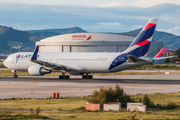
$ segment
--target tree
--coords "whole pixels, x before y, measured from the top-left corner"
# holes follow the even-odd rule
[[[179,49],[175,51],[175,56],[176,54],[179,59],[180,57],[180,47]]]

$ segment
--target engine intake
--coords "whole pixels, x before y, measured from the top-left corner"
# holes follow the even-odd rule
[[[51,73],[51,70],[48,70],[44,68],[41,66],[35,65],[33,65],[29,67],[28,70],[29,74],[33,76],[42,76],[46,74]]]

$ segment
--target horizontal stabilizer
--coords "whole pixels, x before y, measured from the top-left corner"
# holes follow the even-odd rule
[[[154,61],[159,60],[170,58],[177,57],[175,56],[169,56],[167,57],[163,57],[153,58],[153,60],[156,60]]]
[[[161,57],[161,56],[166,48],[164,48],[166,47],[162,48],[159,52],[153,59],[154,61],[159,60],[170,58],[176,57],[177,56],[173,56]]]

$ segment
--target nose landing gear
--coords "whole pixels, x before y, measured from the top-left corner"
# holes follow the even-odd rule
[[[13,78],[17,78],[18,77],[16,73],[16,70],[12,70],[13,74]]]

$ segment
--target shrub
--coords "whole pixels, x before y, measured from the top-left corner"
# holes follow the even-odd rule
[[[150,100],[148,96],[146,94],[143,99],[143,103],[146,105],[147,105],[148,108],[153,108],[154,107],[154,103],[151,101]]]
[[[35,116],[37,117],[41,111],[40,107],[39,107],[35,109]]]
[[[36,110],[30,109],[30,116],[31,118],[38,117],[40,112],[41,112],[42,108],[41,110],[39,106],[38,108],[34,109]]]
[[[124,102],[126,103],[131,101],[130,96],[125,94],[123,88],[121,88],[118,84],[114,87],[116,88],[114,89],[110,87],[107,89],[103,87],[101,87],[99,91],[95,90],[97,91],[94,91],[92,97],[88,98],[87,101],[93,103],[99,103],[103,104],[107,102]]]

